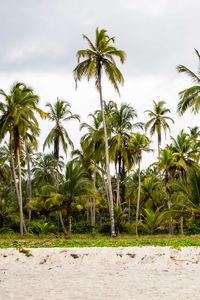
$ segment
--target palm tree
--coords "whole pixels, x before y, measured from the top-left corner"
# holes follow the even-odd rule
[[[31,211],[32,193],[32,179],[31,166],[32,161],[33,163],[34,154],[34,150],[35,152],[38,148],[38,142],[37,138],[39,134],[39,132],[36,132],[32,135],[28,133],[27,138],[27,139],[25,142],[25,153],[27,164],[28,183],[29,201],[30,206],[28,214],[28,223],[30,226],[31,218]]]
[[[27,132],[31,132],[39,127],[38,123],[35,117],[35,112],[43,113],[38,109],[37,105],[39,101],[39,97],[34,93],[32,87],[27,87],[24,83],[18,82],[11,87],[10,94],[6,94],[3,90],[0,90],[0,94],[4,97],[5,102],[0,104],[0,140],[1,142],[8,132],[10,136],[11,157],[12,165],[12,169],[16,192],[18,201],[20,216],[20,232],[22,235],[25,229],[26,232],[23,211],[22,186],[21,184],[22,178],[21,166],[21,162],[20,155],[23,148],[23,144],[26,138]],[[16,167],[18,170],[18,174],[16,174]]]
[[[170,127],[167,121],[172,121],[170,122],[174,123],[174,120],[165,114],[170,113],[170,109],[166,108],[165,105],[166,103],[162,100],[157,102],[153,101],[154,104],[152,112],[151,110],[147,110],[144,112],[147,112],[150,119],[145,125],[145,129],[147,130],[150,129],[150,134],[151,136],[155,134],[156,133],[157,134],[158,148],[158,161],[159,159],[160,153],[160,149],[162,138],[162,131],[163,129],[166,137],[166,132],[168,129],[170,133]]]
[[[172,180],[175,176],[176,172],[176,164],[174,155],[172,150],[171,147],[167,147],[163,149],[162,149],[160,154],[160,158],[158,166],[158,169],[161,173],[162,177],[164,177],[164,181],[165,187],[167,194],[167,203],[169,209],[171,205],[171,195],[172,191],[171,186]]]
[[[176,167],[177,171],[180,171],[182,180],[185,185],[187,185],[187,171],[190,167],[194,167],[196,164],[196,160],[199,154],[200,153],[197,153],[195,148],[192,147],[191,139],[190,138],[187,133],[182,130],[181,131],[176,138],[171,137],[172,142],[170,146],[173,152],[174,159],[176,164]]]
[[[143,200],[145,203],[145,207],[149,209],[155,209],[161,205],[160,200],[160,196],[159,189],[160,183],[158,177],[154,174],[153,174],[144,178],[142,185],[142,188]]]
[[[34,187],[40,188],[44,185],[50,185],[55,186],[57,177],[58,171],[61,171],[64,165],[62,161],[60,156],[59,160],[59,164],[57,164],[57,162],[54,156],[54,154],[49,154],[37,153],[33,166],[32,173],[33,171],[33,183]]]
[[[81,141],[82,155],[79,157],[93,182],[93,188],[96,189],[96,180],[97,174],[99,167],[100,162],[103,163],[105,154],[104,132],[102,126],[102,119],[98,112],[93,113],[88,116],[92,118],[92,124],[82,123],[80,129],[87,129],[87,132],[81,137]],[[95,230],[96,208],[96,199],[94,198],[90,200],[91,218],[91,223],[93,230]]]
[[[112,85],[119,94],[118,84],[123,84],[124,80],[122,75],[120,71],[117,67],[115,62],[114,57],[118,57],[123,64],[125,57],[125,52],[121,50],[117,50],[114,46],[115,37],[109,37],[106,30],[96,28],[96,39],[94,44],[85,34],[83,37],[89,44],[89,48],[85,50],[79,50],[77,53],[78,64],[74,70],[74,76],[76,83],[86,76],[89,81],[93,76],[95,79],[95,84],[99,93],[101,110],[102,114],[104,132],[105,144],[106,167],[107,175],[107,179],[109,195],[109,207],[111,226],[111,235],[115,237],[115,228],[114,215],[113,198],[110,171],[109,156],[108,143],[106,122],[104,110],[103,98],[102,91],[102,76],[104,71]]]
[[[91,198],[94,194],[94,189],[93,191],[92,183],[88,176],[87,172],[82,167],[78,161],[72,160],[67,163],[66,168],[64,182],[61,188],[61,192],[64,196],[62,207],[66,209],[67,213],[68,229],[68,233],[71,234],[71,224],[72,208],[73,204],[75,204],[78,199],[79,198],[83,197],[87,199],[87,198]]]
[[[158,207],[155,211],[151,209],[144,209],[145,215],[143,216],[144,218],[142,224],[142,228],[143,226],[144,230],[151,234],[165,226],[167,222],[167,212],[165,211],[160,211],[162,207]]]
[[[57,98],[57,100],[53,105],[50,103],[45,104],[49,108],[48,117],[49,120],[55,122],[55,126],[52,128],[47,137],[44,143],[43,147],[45,148],[46,144],[49,147],[52,143],[54,146],[54,156],[57,162],[57,176],[56,180],[57,190],[58,193],[59,183],[59,170],[58,170],[60,151],[60,143],[62,144],[62,148],[67,155],[68,145],[70,145],[73,149],[73,143],[68,134],[66,130],[62,124],[62,121],[69,121],[73,119],[78,119],[76,120],[80,121],[80,117],[78,115],[72,114],[71,110],[69,109],[71,108],[70,104],[66,101]],[[62,227],[65,233],[65,231],[62,218],[62,213],[60,210],[59,214]]]
[[[55,123],[55,126],[52,128],[44,142],[44,149],[46,146],[50,147],[53,143],[54,149],[54,156],[57,161],[59,159],[60,151],[60,143],[65,153],[67,153],[68,147],[69,144],[73,149],[73,143],[68,134],[62,123],[64,121],[69,121],[73,119],[81,120],[79,116],[75,114],[72,114],[70,105],[68,102],[61,99],[57,98],[57,100],[54,104],[48,103],[46,105],[49,109],[47,117],[49,120]]]
[[[131,132],[134,127],[142,127],[143,123],[137,123],[133,124],[133,120],[137,115],[136,111],[131,105],[126,103],[122,103],[119,108],[114,101],[110,101],[107,106],[111,108],[107,112],[109,119],[111,130],[112,135],[110,139],[110,154],[111,160],[113,160],[115,164],[116,171],[117,187],[117,196],[116,203],[118,207],[121,202],[121,198],[124,197],[124,193],[120,193],[120,188],[121,184],[125,178],[126,174],[125,173],[125,167],[128,167],[129,163],[129,156],[128,149],[127,145],[130,138]],[[122,202],[125,200],[122,198]],[[123,189],[124,191],[124,186]]]
[[[178,104],[178,108],[177,109],[180,115],[184,114],[190,107],[193,113],[197,113],[199,111],[200,107],[200,70],[198,66],[198,70],[196,74],[184,65],[178,65],[176,70],[180,73],[184,73],[190,77],[194,83],[194,85],[184,90],[179,93],[180,101]],[[200,54],[195,48],[195,52],[198,58],[199,64],[200,66]]]
[[[142,153],[143,151],[147,152],[152,150],[149,147],[150,143],[151,143],[149,139],[147,138],[145,134],[142,134],[138,132],[136,134],[132,136],[129,142],[129,147],[134,157],[135,161],[135,163],[138,163],[138,193],[137,197],[136,216],[136,235],[138,235],[138,229],[139,213],[140,203],[141,185],[141,167]]]
[[[194,126],[196,127],[188,127],[189,129],[189,137],[191,144],[191,149],[194,149],[197,155],[196,159],[197,163],[199,162],[200,158],[200,130],[198,126]]]

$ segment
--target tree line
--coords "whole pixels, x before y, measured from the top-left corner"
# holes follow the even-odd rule
[[[22,235],[27,232],[39,233],[58,232],[62,231],[67,236],[74,232],[85,232],[89,231],[110,232],[112,237],[121,232],[135,233],[178,232],[185,232],[193,233],[200,232],[200,130],[198,126],[181,131],[176,137],[170,137],[170,143],[161,149],[163,134],[170,134],[170,125],[175,122],[170,115],[170,110],[164,100],[153,101],[152,108],[144,112],[150,118],[145,124],[137,120],[137,112],[131,104],[122,102],[119,106],[115,101],[105,101],[103,95],[102,76],[106,76],[119,95],[119,86],[124,82],[123,76],[116,63],[116,57],[124,64],[126,56],[125,51],[115,48],[115,38],[108,36],[106,30],[97,28],[94,43],[83,34],[89,48],[77,51],[77,65],[73,72],[76,84],[85,77],[89,80],[94,78],[100,101],[100,109],[89,114],[89,123],[81,123],[79,115],[72,113],[70,103],[59,98],[52,104],[47,102],[45,112],[39,108],[39,97],[32,88],[21,82],[14,83],[8,95],[4,90],[0,90],[0,212],[0,231],[19,231]],[[191,77],[195,85],[180,92],[177,110],[181,116],[191,107],[192,113],[198,113],[200,106],[200,73],[195,73],[183,65],[178,65],[176,70]],[[54,149],[49,153],[38,153],[38,144],[40,129],[37,114],[42,119],[48,119],[53,126],[46,138],[43,147]],[[74,149],[73,143],[67,131],[67,123],[72,120],[80,122],[80,129],[86,132],[81,136],[79,149]],[[157,160],[145,169],[141,169],[143,153],[152,151],[152,138],[155,134],[157,138]],[[61,153],[67,154],[71,149],[71,155],[67,162]],[[200,63],[200,53],[195,49],[197,57]],[[110,171],[111,165],[114,171]]]

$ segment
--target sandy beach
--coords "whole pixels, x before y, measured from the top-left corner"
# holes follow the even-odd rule
[[[165,300],[185,299],[200,300],[200,248],[190,247],[177,250],[167,247],[128,247],[126,248],[50,248],[30,249],[33,256],[27,257],[16,249],[0,249],[0,299],[5,300],[13,299],[56,300],[65,299],[70,300],[75,299],[84,300],[108,299],[139,300],[143,299],[154,300],[160,299]]]

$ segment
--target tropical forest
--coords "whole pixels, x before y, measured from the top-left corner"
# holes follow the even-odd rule
[[[144,114],[149,120],[145,123],[138,119],[135,107],[122,99],[120,104],[112,100],[107,100],[104,91],[104,80],[113,88],[113,99],[120,94],[120,88],[125,81],[119,66],[126,61],[126,52],[117,48],[115,40],[105,29],[96,28],[94,40],[83,34],[85,48],[76,52],[77,63],[72,71],[77,90],[84,79],[88,80],[88,88],[94,84],[96,88],[96,96],[99,102],[99,109],[95,111],[88,111],[88,120],[83,120],[71,107],[71,103],[59,97],[46,103],[45,109],[41,109],[39,96],[33,88],[17,79],[7,92],[0,82],[0,233],[62,236],[69,239],[73,234],[92,234],[107,235],[113,237],[125,234],[133,236],[154,235],[181,235],[200,234],[200,125],[184,127],[176,136],[171,136],[171,126],[176,123],[167,102],[162,99],[149,101]],[[197,64],[197,71],[180,64],[176,66],[177,76],[190,78],[191,86],[179,91],[177,98],[177,118],[189,111],[192,116],[200,112],[200,53],[195,49],[194,53]],[[74,147],[74,142],[69,133],[68,126],[72,121],[79,124],[81,136],[78,148]],[[49,121],[49,131],[42,146],[43,151],[38,152],[43,123]],[[153,152],[156,160],[143,169],[143,159]],[[163,148],[162,143],[167,135],[169,141]],[[152,144],[154,137],[157,142]]]

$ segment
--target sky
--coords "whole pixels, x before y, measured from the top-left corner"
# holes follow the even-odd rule
[[[144,111],[152,108],[152,101],[164,100],[167,107],[171,109],[171,116],[175,121],[175,125],[171,126],[171,135],[176,136],[181,129],[199,125],[199,115],[194,116],[190,111],[180,118],[176,113],[177,105],[179,100],[178,93],[193,84],[184,74],[178,74],[175,67],[179,64],[183,64],[196,72],[198,61],[193,48],[200,50],[200,41],[199,37],[200,19],[200,0],[155,0],[87,0],[83,1],[79,0],[0,0],[0,88],[7,92],[15,81],[22,81],[31,86],[40,97],[40,107],[44,109],[47,102],[53,103],[58,97],[71,103],[72,112],[81,115],[81,122],[90,122],[88,114],[99,108],[99,97],[94,85],[94,81],[88,82],[84,80],[80,82],[76,91],[72,72],[77,63],[76,58],[76,50],[88,48],[86,42],[82,37],[82,33],[94,40],[95,29],[98,27],[107,29],[108,35],[116,37],[115,44],[117,48],[125,51],[127,56],[126,62],[122,65],[117,61],[119,67],[123,74],[125,81],[124,87],[120,87],[121,96],[120,98],[106,79],[103,80],[103,96],[105,101],[114,100],[119,104],[123,102],[130,103],[137,111],[138,117],[135,121],[147,122],[148,118]],[[78,147],[80,137],[83,133],[79,131],[79,124],[74,121],[65,125],[76,147]],[[40,147],[52,126],[48,121],[42,121],[41,128]],[[144,166],[156,159],[156,153],[144,156],[143,162]],[[169,133],[167,139],[162,145],[169,142]],[[156,138],[154,137],[154,148]]]

